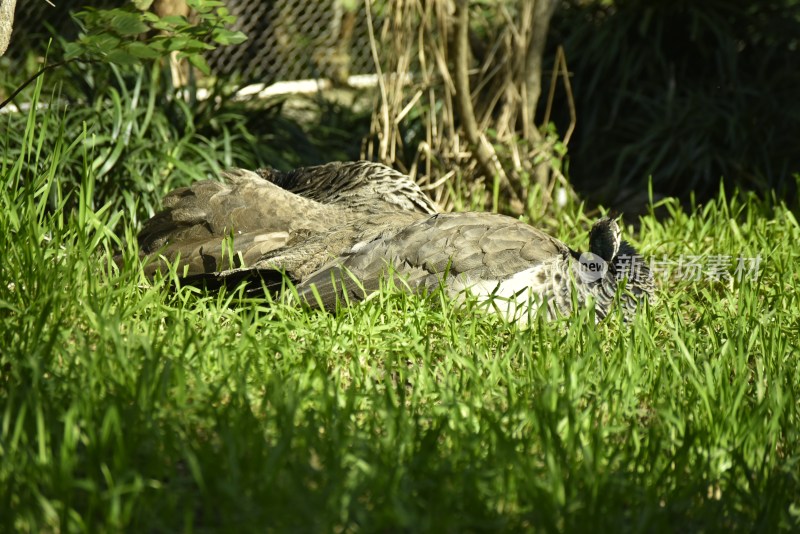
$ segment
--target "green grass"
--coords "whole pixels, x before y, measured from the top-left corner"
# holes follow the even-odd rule
[[[15,156],[3,158],[0,209],[0,531],[377,531],[575,530],[638,531],[768,531],[800,528],[800,368],[797,363],[800,320],[797,219],[779,202],[724,196],[688,214],[669,201],[667,219],[643,218],[639,243],[646,254],[677,260],[681,255],[762,257],[759,278],[716,282],[659,278],[658,303],[624,326],[618,314],[595,326],[590,311],[553,323],[538,322],[523,330],[466,307],[457,308],[437,293],[423,298],[390,292],[334,315],[301,309],[283,301],[245,300],[236,294],[210,295],[186,287],[173,292],[169,278],[148,282],[135,262],[133,215],[112,209],[119,201],[96,196],[89,136],[65,137],[55,111],[29,116],[25,130],[5,134]],[[585,249],[587,220],[577,209],[558,215],[557,235]],[[127,264],[119,272],[110,258],[121,247]]]
[[[59,109],[39,116],[48,135],[37,134],[34,147],[44,163],[48,157],[59,187],[66,191],[79,188],[85,167],[91,168],[96,198],[110,203],[109,209],[123,212],[133,220],[141,220],[156,211],[161,198],[174,188],[219,174],[222,169],[236,166],[254,169],[269,166],[285,170],[305,164],[323,163],[333,159],[357,159],[359,146],[352,140],[369,132],[369,117],[366,111],[355,111],[323,98],[281,97],[265,100],[235,100],[230,80],[217,80],[209,89],[211,96],[204,100],[195,100],[198,88],[195,84],[184,87],[185,96],[179,98],[171,84],[170,70],[160,64],[124,67],[74,63],[59,68],[30,85],[8,108],[13,109],[21,102],[45,100],[58,102]],[[23,158],[24,147],[17,138],[26,129],[27,117],[23,114],[0,115],[0,148],[6,167]],[[28,78],[0,63],[0,94],[7,93]],[[70,155],[52,156],[58,142]],[[64,207],[69,210],[77,208],[76,198],[67,198]],[[287,109],[303,118],[303,124],[289,116]],[[363,95],[356,92],[351,98],[359,104]],[[60,199],[47,199],[52,210]]]

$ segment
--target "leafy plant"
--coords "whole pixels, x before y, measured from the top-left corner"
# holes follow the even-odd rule
[[[222,2],[215,0],[187,0],[187,4],[196,10],[196,22],[189,22],[184,16],[170,16],[162,18],[151,12],[119,8],[102,10],[87,8],[73,15],[83,32],[72,42],[56,37],[63,47],[54,51],[61,59],[44,67],[14,90],[7,99],[0,103],[0,110],[13,100],[21,91],[38,77],[50,70],[63,67],[75,62],[88,63],[101,63],[128,67],[137,66],[143,61],[151,61],[176,53],[178,59],[186,59],[205,74],[210,74],[208,66],[201,52],[215,48],[210,42],[221,44],[236,44],[245,40],[246,36],[240,32],[228,30],[223,26],[235,22]]]
[[[241,32],[227,29],[235,20],[223,2],[216,0],[187,0],[187,5],[195,12],[191,22],[181,15],[162,17],[148,11],[134,11],[122,8],[103,10],[87,8],[73,15],[84,31],[77,40],[66,44],[64,58],[68,60],[76,58],[96,59],[119,65],[134,65],[143,60],[152,60],[176,52],[178,59],[186,59],[207,76],[211,72],[201,52],[213,50],[215,45],[231,45],[243,42],[247,37]],[[140,2],[140,8],[148,7]]]
[[[190,77],[188,85],[179,90],[173,87],[168,64],[159,59],[172,52],[198,58],[212,35],[219,42],[232,42],[237,36],[220,27],[232,20],[219,2],[191,2],[199,12],[199,22],[190,24],[183,17],[161,18],[125,9],[85,10],[77,15],[85,30],[74,42],[57,41],[52,47],[57,68],[40,70],[46,83],[39,89],[50,97],[37,100],[51,114],[50,106],[70,105],[60,124],[63,136],[86,150],[84,159],[68,158],[61,161],[57,178],[66,211],[76,207],[79,170],[87,164],[94,175],[93,202],[129,213],[134,221],[152,214],[167,191],[193,181],[218,177],[224,168],[233,166],[286,168],[326,161],[330,158],[351,159],[357,157],[359,146],[352,142],[353,133],[368,129],[366,116],[321,100],[296,100],[293,105],[303,113],[303,123],[282,113],[286,99],[242,100],[235,96],[236,79],[207,78],[204,83],[208,98],[197,99],[198,79]],[[18,161],[24,149],[21,135],[8,135],[0,161]],[[8,132],[22,133],[29,117],[22,113],[10,113],[1,117]],[[40,140],[43,155],[55,150],[55,137],[44,136]],[[47,203],[51,210],[59,206],[56,197]]]

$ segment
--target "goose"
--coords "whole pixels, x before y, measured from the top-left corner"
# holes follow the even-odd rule
[[[276,281],[275,273],[281,272],[295,282],[299,297],[312,307],[334,311],[339,304],[365,300],[390,278],[399,289],[415,293],[429,292],[441,287],[454,299],[463,299],[467,293],[508,321],[526,323],[542,308],[548,319],[571,314],[575,303],[585,307],[591,298],[594,302],[597,321],[605,318],[610,311],[620,287],[623,316],[629,321],[637,308],[645,300],[653,298],[654,287],[652,275],[635,248],[621,238],[621,230],[615,218],[603,217],[592,226],[589,238],[589,252],[581,253],[546,233],[524,222],[501,214],[468,212],[464,213],[441,213],[425,217],[404,214],[366,224],[362,221],[346,229],[336,229],[326,237],[318,236],[293,247],[272,251],[247,268],[218,273],[220,278],[258,272],[263,280]],[[322,266],[306,259],[317,254],[325,255],[344,248]]]
[[[170,193],[164,200],[165,209],[146,222],[139,237],[140,249],[149,262],[148,274],[175,262],[186,283],[201,283],[210,288],[250,281],[250,290],[278,290],[287,278],[294,283],[301,300],[311,307],[333,311],[341,304],[365,300],[391,277],[402,290],[421,294],[442,287],[452,298],[463,299],[468,292],[488,308],[509,321],[524,323],[540,310],[550,319],[574,312],[574,303],[583,307],[593,300],[598,321],[608,315],[620,287],[624,317],[628,320],[643,301],[653,298],[653,278],[637,251],[622,238],[618,221],[604,216],[594,224],[589,234],[589,251],[583,254],[531,225],[504,215],[478,212],[442,213],[409,177],[382,165],[369,162],[352,162],[302,168],[290,172],[234,170],[225,174],[226,183],[206,181]]]

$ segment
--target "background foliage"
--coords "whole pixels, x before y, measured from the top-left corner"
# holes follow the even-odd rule
[[[800,84],[800,4],[795,0],[716,0],[702,1],[617,0],[613,2],[569,0],[556,14],[550,44],[563,44],[571,72],[579,123],[570,147],[570,177],[576,186],[606,204],[640,204],[646,178],[652,176],[655,192],[687,198],[690,191],[702,200],[714,194],[721,179],[742,188],[764,193],[774,188],[795,204],[796,175],[800,170],[800,146],[792,133],[800,128],[800,102],[795,95]]]
[[[351,144],[353,132],[366,134],[368,115],[359,114],[320,97],[296,99],[292,104],[291,116],[284,112],[286,96],[269,100],[233,98],[235,82],[206,78],[202,88],[196,76],[180,88],[174,86],[168,59],[171,54],[184,55],[196,65],[203,65],[201,51],[212,46],[207,42],[226,43],[244,38],[233,32],[223,33],[219,26],[230,21],[228,14],[208,11],[221,3],[201,0],[206,15],[191,23],[181,17],[160,20],[153,14],[139,15],[127,9],[89,10],[74,15],[80,26],[88,28],[70,42],[57,37],[47,53],[49,68],[44,91],[48,101],[70,109],[61,122],[62,133],[67,139],[83,139],[90,149],[86,156],[95,175],[95,203],[111,202],[113,210],[123,209],[137,217],[151,215],[162,197],[177,186],[218,175],[222,169],[234,166],[253,168],[268,166],[282,168],[358,157],[358,146]],[[68,200],[67,208],[74,207],[76,197],[68,192],[78,189],[77,169],[87,162],[75,159],[62,162],[57,174]],[[42,68],[31,53],[27,65],[18,71],[10,69],[1,84],[8,95]],[[10,113],[0,116],[0,124],[10,132],[22,130],[28,118],[23,113]],[[6,137],[3,158],[9,163],[21,155],[24,140]],[[31,85],[7,106],[13,108],[18,102],[30,99],[34,89]],[[55,138],[42,136],[44,154],[53,153]],[[207,91],[207,98],[198,99],[198,91]],[[153,38],[141,39],[158,29]]]
[[[536,121],[549,117],[557,126],[544,125],[533,146],[515,140],[507,100],[519,99],[518,90],[502,81],[514,77],[503,70],[528,28],[508,26],[520,17],[516,2],[481,2],[471,8],[470,41],[476,74],[473,78],[478,118],[505,167],[529,200],[526,211],[539,218],[535,208],[552,200],[528,187],[535,182],[550,191],[563,174],[584,198],[632,212],[641,211],[647,199],[647,182],[651,176],[656,195],[676,195],[686,200],[690,191],[700,200],[713,196],[721,178],[728,184],[765,193],[773,188],[794,205],[800,149],[790,132],[800,129],[800,111],[793,89],[800,86],[800,4],[795,0],[715,0],[706,2],[643,0],[565,0],[559,4],[548,39],[543,94],[555,89],[552,113],[546,115],[547,98],[541,98]],[[457,205],[449,190],[481,198],[480,204],[505,209],[513,187],[499,185],[494,178],[467,164],[463,156],[464,142],[458,142],[459,111],[451,104],[447,74],[438,72],[452,38],[443,3],[428,4],[380,2],[373,5],[377,36],[385,43],[378,51],[384,72],[414,72],[416,85],[389,90],[385,104],[397,123],[378,127],[384,112],[377,106],[367,147],[356,146],[355,140],[366,135],[338,137],[339,126],[365,133],[369,101],[358,95],[356,107],[318,100],[304,103],[304,117],[315,116],[322,120],[293,122],[277,102],[246,104],[256,137],[243,135],[221,102],[199,104],[197,119],[183,118],[177,108],[167,114],[180,130],[194,122],[205,141],[228,137],[229,155],[224,164],[289,166],[320,162],[324,157],[313,149],[315,138],[336,138],[342,157],[353,159],[361,152],[390,161],[413,174],[422,173],[444,206]],[[89,13],[92,29],[82,35],[59,28],[74,39],[50,50],[50,63],[89,49],[99,38],[126,41],[114,61],[174,51],[187,55],[202,66],[201,50],[215,40],[200,37],[222,31],[208,19],[193,23],[151,20],[140,23],[161,30],[147,47],[135,35],[145,28],[123,24],[128,19],[115,10]],[[118,71],[74,65],[67,71],[60,97],[94,104],[107,98],[107,84],[139,76],[139,66],[120,66]],[[152,90],[157,105],[176,108],[168,78],[145,67],[139,97]],[[41,47],[2,81],[7,95],[35,66],[30,59],[43,52],[46,37],[35,38],[46,26],[33,27],[26,40]],[[558,45],[563,46],[570,74],[569,93],[560,78],[550,87]],[[577,125],[566,146],[560,143],[570,124],[569,103],[575,102]],[[542,161],[554,170],[549,179],[529,175]],[[230,94],[237,84],[222,79],[215,95]],[[206,13],[217,14],[218,4],[204,0]],[[114,179],[136,188],[128,174]],[[283,150],[284,146],[302,147],[306,154]],[[224,33],[215,45],[231,42],[231,36]],[[227,100],[234,117],[243,112]],[[450,172],[461,166],[467,171],[461,177]],[[267,120],[251,120],[265,109]],[[298,142],[298,130],[310,138]],[[491,94],[507,95],[496,102]],[[86,124],[105,120],[100,115]],[[60,80],[50,75],[49,85]]]

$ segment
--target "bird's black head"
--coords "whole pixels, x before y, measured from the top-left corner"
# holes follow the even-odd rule
[[[589,234],[589,247],[591,252],[600,257],[607,262],[611,262],[618,253],[620,248],[621,238],[621,230],[615,219],[604,217],[597,221],[593,226]]]

